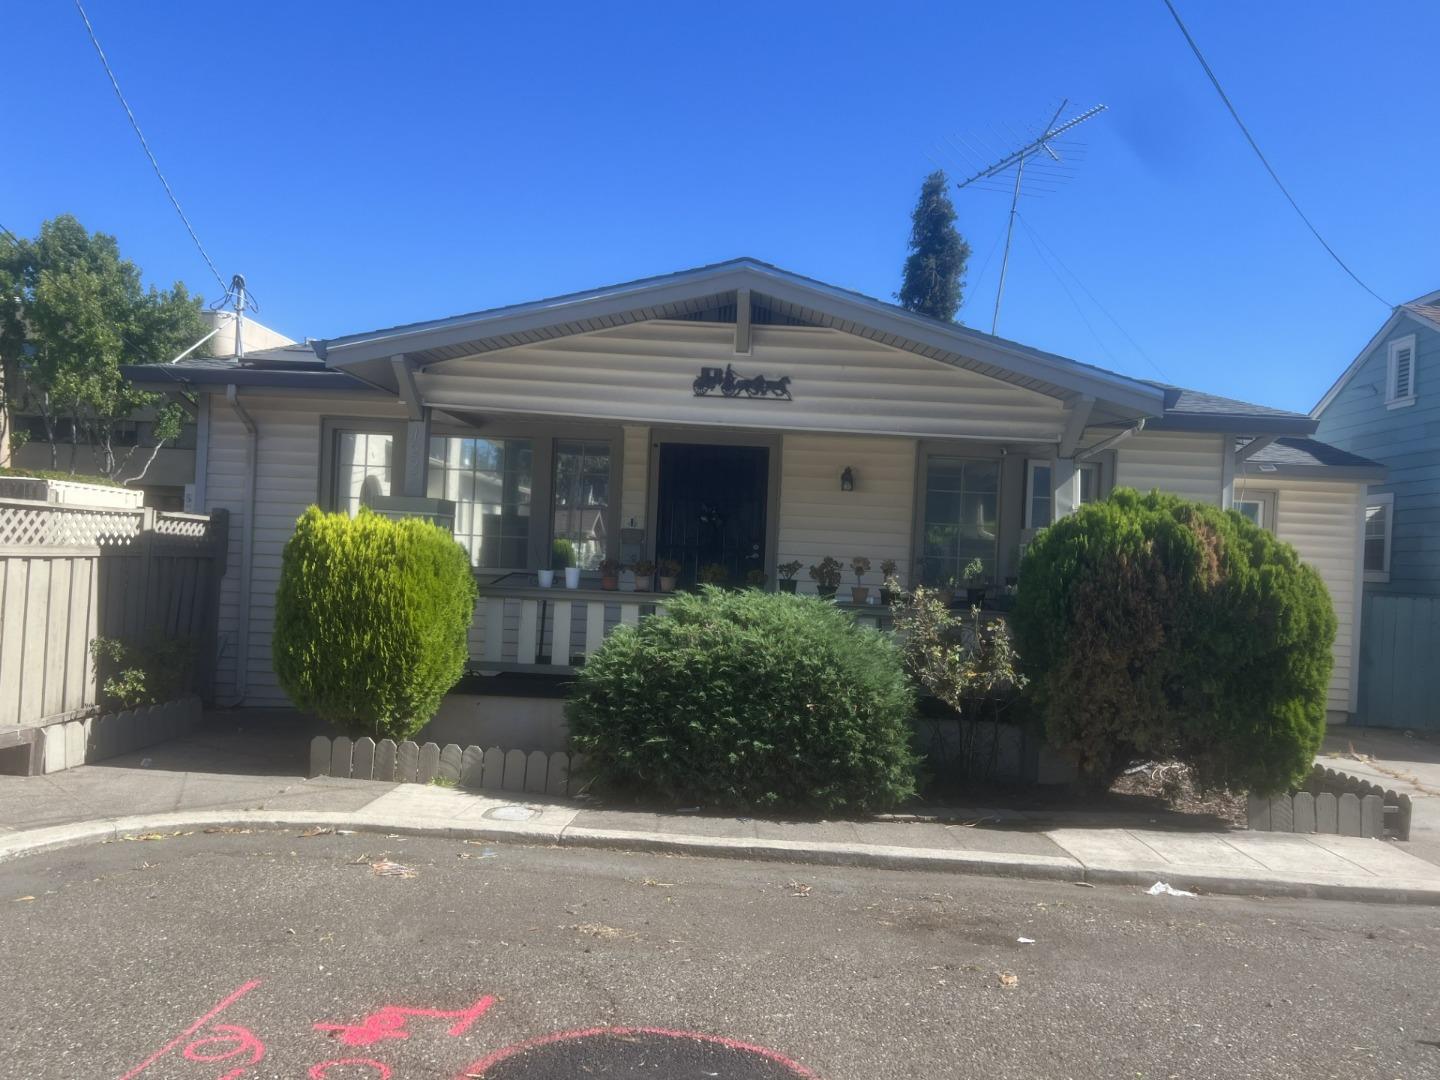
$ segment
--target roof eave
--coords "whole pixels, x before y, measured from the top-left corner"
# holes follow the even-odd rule
[[[212,368],[188,368],[177,365],[122,365],[121,372],[132,384],[143,388],[168,389],[190,386],[257,386],[306,390],[368,390],[372,388],[347,372],[333,370],[321,371],[287,371],[270,368],[238,368],[231,370]]]
[[[1316,480],[1346,480],[1372,483],[1383,482],[1388,474],[1384,465],[1311,465],[1291,463],[1254,463],[1246,461],[1245,466],[1245,476],[1251,479],[1261,479],[1269,477]]]
[[[1318,421],[1310,417],[1294,416],[1270,416],[1243,414],[1184,414],[1170,413],[1147,423],[1147,431],[1154,430],[1207,433],[1228,433],[1238,435],[1273,435],[1306,436],[1313,434],[1318,427]]]

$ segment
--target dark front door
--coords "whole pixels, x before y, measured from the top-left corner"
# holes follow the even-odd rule
[[[656,559],[673,559],[681,564],[680,583],[693,585],[706,565],[723,565],[729,585],[744,585],[749,571],[765,569],[769,451],[766,447],[723,445],[662,443],[659,449],[656,544]]]

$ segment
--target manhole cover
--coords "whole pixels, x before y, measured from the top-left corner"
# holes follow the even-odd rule
[[[610,1080],[654,1080],[658,1077],[722,1077],[731,1080],[817,1080],[815,1073],[774,1051],[735,1040],[696,1033],[644,1028],[602,1028],[544,1036],[503,1049],[469,1066],[459,1075],[487,1080],[568,1080],[583,1076],[602,1076]]]
[[[514,804],[508,804],[488,810],[482,815],[486,818],[495,820],[512,821],[526,821],[538,816],[539,811],[522,805]]]

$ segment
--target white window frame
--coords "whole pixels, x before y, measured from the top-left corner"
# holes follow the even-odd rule
[[[1042,528],[1054,523],[1054,494],[1053,487],[1046,495],[1050,508],[1050,521],[1038,525],[1034,522],[1033,505],[1035,486],[1035,471],[1039,468],[1047,468],[1051,470],[1052,482],[1057,459],[1039,458],[1028,458],[1026,462],[1024,497],[1023,529],[1030,530]],[[1087,473],[1092,476],[1092,501],[1101,501],[1109,494],[1104,488],[1105,472],[1100,461],[1089,460],[1076,463],[1077,473]]]
[[[1390,492],[1368,494],[1364,504],[1365,515],[1373,507],[1385,507],[1385,524],[1382,569],[1377,571],[1365,569],[1365,547],[1368,539],[1366,532],[1367,519],[1362,516],[1360,560],[1365,582],[1387,583],[1390,579],[1392,545],[1394,525],[1394,494]]]
[[[1417,336],[1412,334],[1405,337],[1394,339],[1387,344],[1387,356],[1386,406],[1391,409],[1414,405],[1416,398],[1416,381],[1418,365],[1416,351]],[[1408,348],[1410,357],[1409,384],[1407,394],[1399,397],[1396,393],[1398,370],[1398,353]]]
[[[1233,498],[1231,508],[1244,516],[1239,507],[1240,503],[1254,502],[1260,505],[1260,519],[1257,526],[1275,535],[1277,528],[1277,510],[1278,504],[1277,491],[1253,491],[1247,492],[1242,489]]]

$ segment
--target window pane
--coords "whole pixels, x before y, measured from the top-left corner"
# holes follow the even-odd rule
[[[1094,503],[1098,498],[1099,478],[1099,466],[1091,464],[1080,466],[1080,504]]]
[[[978,460],[948,457],[931,457],[927,460],[925,513],[922,537],[921,579],[928,584],[962,583],[961,578],[965,567],[974,557],[981,560],[987,577],[994,578],[998,540],[998,463],[993,460]]]
[[[608,443],[573,440],[557,440],[555,445],[552,538],[569,540],[576,554],[576,565],[586,569],[595,569],[606,556],[606,513],[609,504],[610,448]]]
[[[1260,501],[1248,500],[1238,500],[1233,504],[1235,509],[1257,526],[1264,527],[1263,512],[1263,505]]]
[[[1029,506],[1029,516],[1028,527],[1037,529],[1048,526],[1051,522],[1051,505],[1053,485],[1052,478],[1052,470],[1050,466],[1036,464],[1029,470],[1030,490],[1028,494]]]
[[[368,497],[377,495],[387,496],[391,494],[394,437],[388,434],[342,431],[337,433],[335,488],[335,508],[354,516]]]
[[[473,566],[485,569],[515,569],[527,567],[530,529],[531,472],[532,450],[529,440],[515,440],[435,436],[430,440],[428,497],[451,500],[456,504],[454,536],[469,552]]]
[[[1367,507],[1365,513],[1364,548],[1364,571],[1383,573],[1388,570],[1385,557],[1385,545],[1388,521],[1387,507],[1382,504]]]

